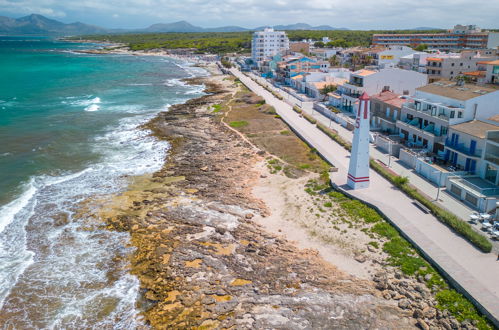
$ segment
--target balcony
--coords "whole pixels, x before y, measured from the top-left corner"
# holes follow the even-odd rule
[[[485,153],[484,159],[498,166],[499,166],[499,156],[497,154]]]
[[[476,149],[473,151],[468,147],[466,147],[464,143],[452,143],[452,142],[448,137],[445,141],[445,146],[453,150],[468,156],[476,158],[480,158],[482,153],[482,149]]]
[[[434,131],[433,125],[429,125],[425,127],[421,128],[419,123],[414,120],[406,121],[396,120],[396,127],[403,129],[407,131],[411,134],[414,134],[421,137],[426,139],[434,143],[442,142],[444,137],[438,132]]]
[[[484,180],[479,177],[473,177],[469,176],[467,177],[455,176],[453,177],[449,177],[449,181],[467,192],[472,194],[480,198],[495,196],[499,195],[499,188],[496,186]]]
[[[442,122],[440,123],[447,125],[450,118],[445,113],[442,109],[438,110],[424,109],[417,109],[414,103],[407,103],[403,105],[403,110],[405,107],[407,113],[409,113],[413,115],[421,115],[425,119],[429,119],[431,120],[438,119]]]

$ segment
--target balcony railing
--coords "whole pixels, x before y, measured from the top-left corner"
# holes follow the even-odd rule
[[[445,146],[469,156],[476,157],[481,157],[482,151],[481,149],[476,149],[473,151],[468,147],[466,147],[464,143],[452,143],[451,139],[447,138],[445,142]]]
[[[499,165],[499,156],[495,154],[492,154],[486,153],[484,159],[485,157],[485,160],[495,164],[495,165]]]
[[[463,188],[467,191],[477,194],[477,193],[482,195],[485,196],[492,196],[499,195],[499,188],[495,188],[481,187],[471,182],[464,177],[456,176],[454,176],[449,178],[451,182],[457,184]]]

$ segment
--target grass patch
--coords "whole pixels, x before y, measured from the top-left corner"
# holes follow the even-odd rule
[[[283,130],[279,132],[281,133],[279,134],[284,135],[291,135],[291,132],[288,130]]]
[[[220,104],[214,104],[216,105],[212,105],[212,108],[215,109],[211,112],[216,113],[217,113],[221,111],[222,107],[222,105]]]
[[[249,124],[247,121],[233,121],[229,123],[229,127],[230,126],[234,128],[238,128],[246,126]]]
[[[436,307],[441,310],[447,309],[451,314],[455,316],[457,320],[461,322],[465,320],[473,320],[477,321],[476,327],[479,329],[489,329],[491,328],[485,319],[476,313],[475,307],[464,297],[460,294],[453,290],[442,290],[436,294],[436,299],[438,303]]]
[[[308,169],[310,168],[310,164],[302,164],[298,166],[300,169]]]
[[[327,202],[323,204],[325,206],[323,207],[331,208],[332,206],[332,202]]]
[[[368,242],[368,245],[370,245],[377,249],[379,248],[379,243],[376,241],[372,241]]]

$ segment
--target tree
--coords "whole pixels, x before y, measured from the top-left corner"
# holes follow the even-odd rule
[[[337,55],[336,54],[329,58],[329,60],[330,66],[333,67],[339,66],[339,60]]]
[[[414,48],[414,50],[419,51],[423,51],[427,49],[428,49],[428,45],[423,43],[421,44],[420,44]]]
[[[320,41],[318,41],[314,43],[314,47],[320,48],[324,48],[325,46],[324,42]]]
[[[328,93],[333,92],[337,90],[337,87],[334,85],[326,85],[319,91],[322,96],[323,94],[323,99],[324,101]]]
[[[345,48],[348,47],[348,43],[345,39],[341,38],[334,40],[327,43],[327,46],[330,47],[334,48],[337,47]]]
[[[358,54],[356,53],[354,53],[351,58],[352,70],[355,71],[356,71],[356,66],[359,62],[360,58]]]

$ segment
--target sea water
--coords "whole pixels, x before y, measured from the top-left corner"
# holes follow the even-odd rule
[[[100,228],[88,201],[118,193],[126,188],[129,176],[150,173],[160,169],[169,147],[166,142],[157,140],[139,127],[171,105],[202,95],[202,87],[185,85],[180,79],[205,74],[203,70],[182,62],[164,57],[120,55],[94,55],[76,52],[97,45],[70,43],[42,37],[0,37],[0,327],[24,329],[43,328],[101,328],[130,329],[140,325],[136,304],[139,288],[138,279],[128,274],[125,256],[131,252],[126,233],[111,232]]]

